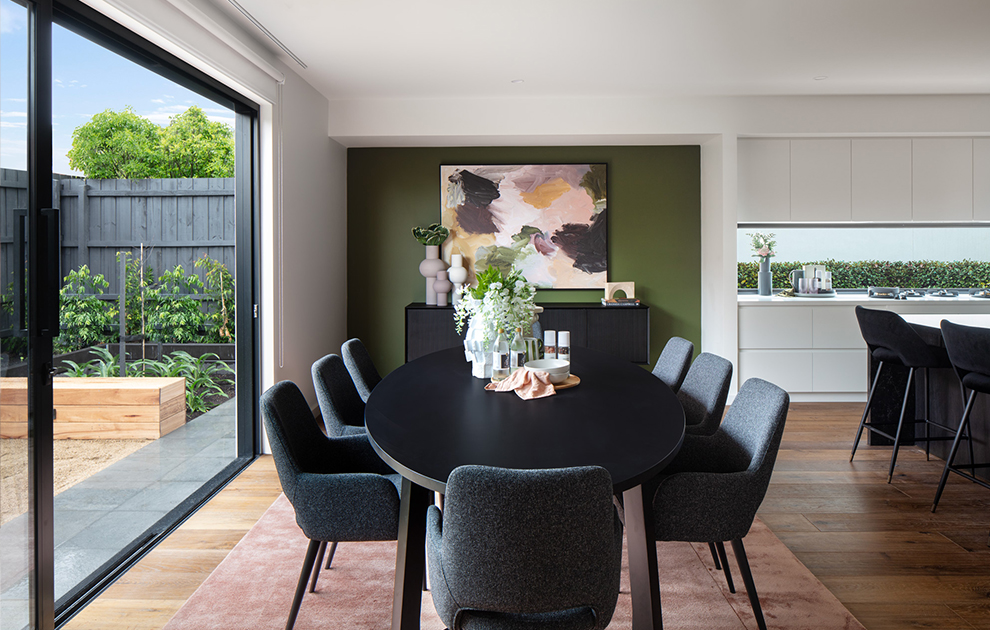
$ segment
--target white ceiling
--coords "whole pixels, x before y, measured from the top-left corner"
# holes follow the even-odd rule
[[[209,0],[238,21],[330,100],[427,98],[582,97],[713,95],[929,94],[990,94],[990,0],[309,0],[236,0],[309,68],[303,69],[280,51],[226,0]]]

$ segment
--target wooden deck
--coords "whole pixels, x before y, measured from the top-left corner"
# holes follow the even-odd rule
[[[935,515],[929,509],[942,468],[941,460],[926,461],[924,452],[912,446],[901,450],[893,484],[885,483],[890,448],[862,445],[853,463],[849,463],[849,451],[862,406],[853,404],[793,404],[774,476],[759,516],[869,630],[936,628],[941,630],[990,629],[990,549],[987,545],[990,525],[990,491],[958,478],[951,480]],[[280,491],[271,456],[260,459],[65,627],[72,630],[159,629],[163,626],[268,507]]]

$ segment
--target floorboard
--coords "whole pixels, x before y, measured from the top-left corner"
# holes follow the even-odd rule
[[[913,447],[901,448],[892,484],[886,482],[891,448],[868,446],[864,437],[853,463],[848,456],[863,406],[846,404],[795,403],[791,407],[773,478],[759,516],[869,630],[901,630],[911,628],[936,628],[942,630],[990,630],[990,545],[990,491],[953,476],[934,515],[929,511],[942,468],[941,459],[926,460],[923,450]],[[160,629],[276,498],[280,488],[271,457],[262,457],[66,626],[72,630]]]

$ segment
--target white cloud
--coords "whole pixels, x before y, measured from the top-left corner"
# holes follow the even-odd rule
[[[22,128],[20,129],[26,128],[27,125],[26,122],[18,122],[0,121],[0,128]]]
[[[152,99],[151,102],[160,104],[164,104],[166,102],[162,99]]]
[[[26,112],[16,111],[6,111],[0,110],[0,117],[21,117],[26,118],[27,116]]]
[[[17,103],[26,103],[28,99],[24,98],[20,98],[8,97],[3,99],[3,100]]]

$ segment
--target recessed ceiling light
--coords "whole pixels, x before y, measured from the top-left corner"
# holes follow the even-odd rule
[[[520,84],[524,83],[524,80],[522,79],[515,79],[510,81],[512,82],[510,83],[516,84]]]
[[[829,77],[825,75],[820,75],[818,76],[813,77],[813,80],[818,81],[826,80]]]

